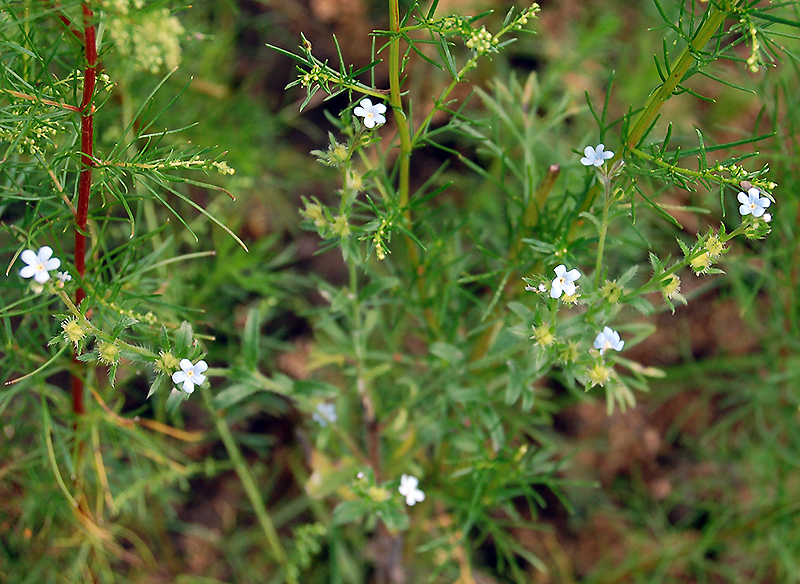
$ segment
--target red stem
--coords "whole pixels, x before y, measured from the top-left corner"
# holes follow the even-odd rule
[[[93,117],[94,109],[92,102],[96,81],[97,52],[96,41],[96,32],[93,22],[93,13],[87,0],[83,4],[83,33],[86,62],[83,93],[81,105],[81,168],[79,178],[75,239],[75,267],[82,280],[85,273],[86,231],[90,193],[92,184],[93,150]],[[83,414],[85,410],[83,397],[84,389],[82,379],[77,375],[73,375],[71,384],[73,410],[74,414]],[[86,296],[84,290],[81,286],[76,293],[76,305],[80,306]]]

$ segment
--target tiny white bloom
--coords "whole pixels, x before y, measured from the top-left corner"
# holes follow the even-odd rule
[[[317,405],[316,410],[312,416],[312,419],[324,427],[328,425],[328,423],[334,423],[338,420],[335,405],[331,403],[321,403]]]
[[[21,269],[19,273],[22,278],[29,278],[33,277],[38,284],[43,284],[50,279],[49,271],[57,269],[61,265],[61,261],[57,258],[52,258],[53,250],[48,246],[44,246],[39,249],[37,253],[30,249],[23,251],[20,257],[26,266]]]
[[[56,279],[58,280],[57,285],[56,283],[57,288],[63,288],[66,282],[71,281],[73,277],[69,273],[65,272],[56,272]]]
[[[760,197],[760,193],[759,189],[755,187],[750,187],[747,192],[739,192],[737,198],[740,203],[739,211],[742,216],[750,214],[757,218],[762,216],[771,203],[770,199],[766,197]]]
[[[373,128],[377,125],[385,124],[386,120],[383,114],[386,112],[386,106],[381,103],[373,104],[369,98],[365,98],[360,101],[359,105],[353,111],[354,114],[364,118],[364,125],[368,128]]]
[[[588,146],[584,149],[584,157],[581,158],[581,163],[586,166],[602,166],[606,160],[613,158],[614,154],[612,151],[605,151],[605,146],[601,143],[595,148]]]
[[[206,377],[202,373],[208,369],[207,363],[203,360],[198,361],[196,364],[192,364],[188,359],[182,359],[179,363],[181,370],[173,373],[172,378],[173,382],[177,384],[182,384],[182,389],[188,394],[193,393],[195,385],[199,385],[206,381]]]
[[[771,222],[772,218],[771,214],[769,213],[765,213],[762,215],[762,219],[767,222]]]
[[[561,264],[554,269],[557,277],[552,282],[550,293],[551,298],[561,298],[562,292],[569,296],[575,295],[576,287],[574,283],[581,276],[580,272],[576,269],[567,270],[565,265]]]
[[[401,478],[399,489],[399,493],[406,498],[407,505],[412,506],[425,500],[425,495],[423,491],[418,488],[419,481],[416,477],[404,474]]]
[[[624,346],[624,342],[618,333],[606,325],[602,332],[598,334],[594,342],[594,347],[599,350],[601,355],[608,349],[612,349],[616,351],[621,351]]]

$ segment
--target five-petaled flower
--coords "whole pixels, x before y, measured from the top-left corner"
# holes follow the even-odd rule
[[[620,337],[618,333],[606,325],[601,333],[598,334],[594,342],[595,349],[599,350],[601,355],[608,349],[612,349],[616,351],[621,351],[624,345],[624,341]]]
[[[412,506],[425,500],[425,495],[423,491],[418,488],[419,481],[416,477],[404,474],[401,478],[399,489],[399,493],[406,498],[407,505]]]
[[[381,103],[373,104],[369,98],[365,98],[360,101],[359,105],[353,111],[354,114],[364,118],[363,122],[366,127],[371,129],[378,125],[384,124],[386,120],[383,114],[386,112],[386,106]]]
[[[27,265],[21,269],[19,273],[22,278],[33,278],[38,284],[43,284],[50,279],[49,271],[57,269],[61,265],[61,261],[57,258],[52,258],[53,250],[48,246],[44,246],[39,249],[37,253],[29,249],[22,252],[21,257],[22,261]]]
[[[192,364],[188,359],[182,359],[179,363],[181,370],[173,373],[172,378],[173,382],[177,384],[182,384],[182,389],[188,394],[193,393],[195,385],[199,385],[205,382],[206,378],[202,373],[208,369],[207,363],[203,360],[198,361],[196,364]]]
[[[557,276],[552,282],[550,293],[551,297],[556,299],[561,297],[563,293],[569,296],[575,295],[576,287],[574,283],[581,276],[580,272],[576,269],[567,270],[564,264],[560,264],[554,270]]]
[[[765,197],[761,197],[759,189],[755,187],[750,187],[747,192],[739,192],[737,198],[740,203],[739,211],[742,216],[750,214],[754,217],[758,218],[764,215],[766,209],[770,206],[771,202],[769,198]]]
[[[603,165],[606,160],[613,158],[614,153],[610,151],[605,151],[605,147],[603,143],[599,143],[597,147],[587,146],[584,150],[584,157],[581,158],[581,163],[586,166],[594,166],[599,167]]]
[[[335,423],[338,418],[334,404],[324,402],[317,405],[316,410],[312,415],[312,419],[324,427],[328,425],[328,423]]]

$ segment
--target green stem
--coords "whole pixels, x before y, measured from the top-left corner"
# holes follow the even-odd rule
[[[406,207],[409,196],[410,158],[412,146],[409,124],[402,104],[400,87],[401,83],[400,74],[400,25],[399,0],[389,0],[390,16],[390,30],[394,37],[390,42],[389,49],[390,53],[389,60],[390,105],[393,110],[397,126],[400,143],[398,182],[399,201],[405,217],[410,222],[410,212]]]
[[[609,221],[608,218],[608,213],[611,201],[611,194],[610,192],[611,178],[606,174],[600,178],[604,186],[604,200],[602,217],[600,222],[598,247],[595,271],[595,289],[600,289],[600,284],[605,243]],[[605,169],[599,172],[604,173]]]
[[[72,315],[76,318],[77,322],[90,334],[98,339],[112,343],[126,351],[146,357],[154,359],[159,356],[145,348],[125,342],[118,338],[114,338],[104,332],[93,324],[81,311],[78,307],[63,290],[57,290],[56,292]]]
[[[673,174],[703,181],[712,181],[724,186],[725,185],[735,188],[740,188],[740,180],[735,178],[726,178],[716,174],[707,169],[703,171],[695,171],[671,164],[659,158],[653,156],[637,148],[630,148],[629,151],[642,159],[652,163],[666,170]]]
[[[724,8],[720,9],[714,2],[710,3],[705,21],[695,35],[693,41],[684,49],[677,62],[672,66],[670,75],[651,96],[641,113],[634,123],[628,135],[626,145],[630,148],[636,147],[654,121],[663,104],[672,96],[674,91],[680,84],[689,68],[695,60],[695,54],[701,51],[720,27],[732,9],[731,0],[724,0],[720,3]],[[612,162],[621,156],[621,152]]]
[[[282,566],[288,564],[288,557],[273,523],[267,511],[266,506],[254,479],[223,415],[212,406],[210,391],[204,384],[200,388],[205,406],[211,415],[221,439],[227,451],[236,472],[240,479],[257,517],[271,549],[274,559]]]
[[[658,274],[655,274],[650,280],[634,290],[624,295],[620,302],[625,303],[631,299],[648,293],[657,291],[661,289],[664,278],[677,272],[681,269],[687,266],[695,259],[708,251],[704,247],[700,246],[694,252],[687,256],[681,261],[676,263],[670,268]],[[740,226],[720,238],[720,242],[724,244],[744,232],[746,228],[747,224],[743,221]]]

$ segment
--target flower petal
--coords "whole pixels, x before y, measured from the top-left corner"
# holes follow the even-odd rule
[[[36,270],[35,266],[31,265],[26,265],[20,270],[19,275],[23,278],[31,278],[36,274]]]
[[[33,265],[38,263],[38,256],[33,250],[27,249],[22,252],[20,257],[23,262],[29,265]],[[27,277],[32,277],[30,276],[24,276]]]
[[[46,282],[50,279],[50,275],[46,270],[36,271],[34,276],[34,280],[40,284],[44,284]]]
[[[57,258],[52,258],[43,262],[44,268],[46,271],[55,270],[59,268],[61,264],[61,260]]]
[[[42,246],[39,250],[37,256],[40,262],[44,263],[52,257],[53,251],[51,247],[47,246]]]
[[[184,358],[183,360],[182,358],[179,364],[182,371],[188,373],[190,369],[192,369],[193,366],[190,360]]]

